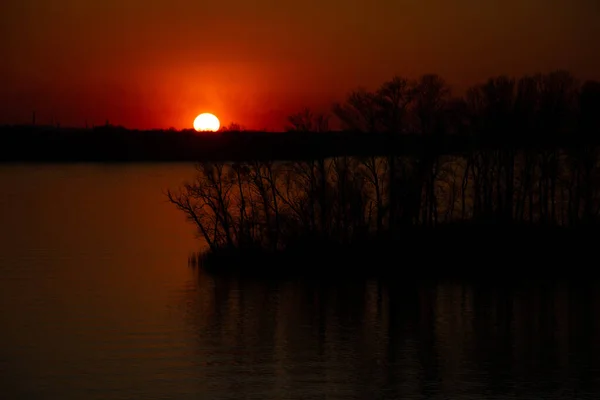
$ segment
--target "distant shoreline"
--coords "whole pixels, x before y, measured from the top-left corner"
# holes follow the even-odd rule
[[[340,131],[322,132],[272,132],[252,131],[207,133],[201,134],[191,130],[178,131],[164,130],[141,131],[109,126],[86,129],[42,127],[32,126],[0,126],[0,163],[165,163],[211,161],[239,161],[266,160],[275,161],[313,159],[341,156],[354,156],[413,155],[430,154],[445,155],[467,153],[475,150],[489,148],[529,148],[585,146],[600,144],[600,140],[594,138],[595,143],[577,143],[570,137],[549,138],[543,135],[529,135],[527,141],[517,135],[500,139],[478,138],[463,133],[433,137],[407,134],[399,135]]]

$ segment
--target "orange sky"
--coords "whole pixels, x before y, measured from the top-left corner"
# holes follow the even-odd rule
[[[521,74],[568,68],[580,79],[600,78],[600,2],[596,0],[293,0],[216,0],[1,0],[0,11],[0,123],[28,123],[35,108],[39,123],[49,123],[53,117],[63,125],[103,124],[105,120],[132,128],[188,128],[199,112],[215,112],[224,124],[234,121],[251,128],[281,129],[286,115],[304,106],[325,107],[357,86],[374,87],[395,73],[413,77],[425,72],[438,72],[458,89],[499,73]]]

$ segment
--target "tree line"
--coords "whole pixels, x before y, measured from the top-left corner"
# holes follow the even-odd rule
[[[225,248],[283,249],[306,238],[317,238],[337,243],[356,243],[374,237],[390,237],[411,227],[429,227],[461,223],[550,226],[568,227],[595,224],[600,214],[600,176],[598,150],[595,139],[600,130],[600,82],[580,83],[568,72],[558,71],[545,75],[526,76],[519,79],[497,77],[469,89],[463,98],[453,97],[448,85],[438,75],[425,75],[417,81],[396,77],[384,83],[376,91],[358,90],[351,92],[344,101],[335,105],[331,113],[342,121],[346,130],[388,135],[418,135],[432,137],[455,135],[491,138],[507,146],[474,148],[462,154],[450,154],[431,148],[409,155],[399,155],[391,148],[387,156],[344,156],[285,162],[259,161],[222,163],[204,162],[198,164],[196,177],[177,191],[168,191],[169,199],[195,223],[201,235],[213,251]],[[288,130],[298,132],[327,132],[329,117],[307,109],[290,116]],[[563,138],[560,146],[541,146],[549,138]]]

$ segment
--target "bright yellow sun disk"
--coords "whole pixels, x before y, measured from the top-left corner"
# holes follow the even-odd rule
[[[210,113],[203,113],[198,115],[194,121],[193,124],[194,129],[199,132],[202,131],[210,131],[214,132],[219,130],[220,126],[220,122],[218,118],[214,115]]]

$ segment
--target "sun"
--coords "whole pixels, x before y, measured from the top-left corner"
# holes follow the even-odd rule
[[[219,130],[220,126],[220,122],[218,118],[214,114],[208,113],[202,113],[196,117],[193,123],[194,129],[199,132],[202,131],[210,131],[214,132]]]

